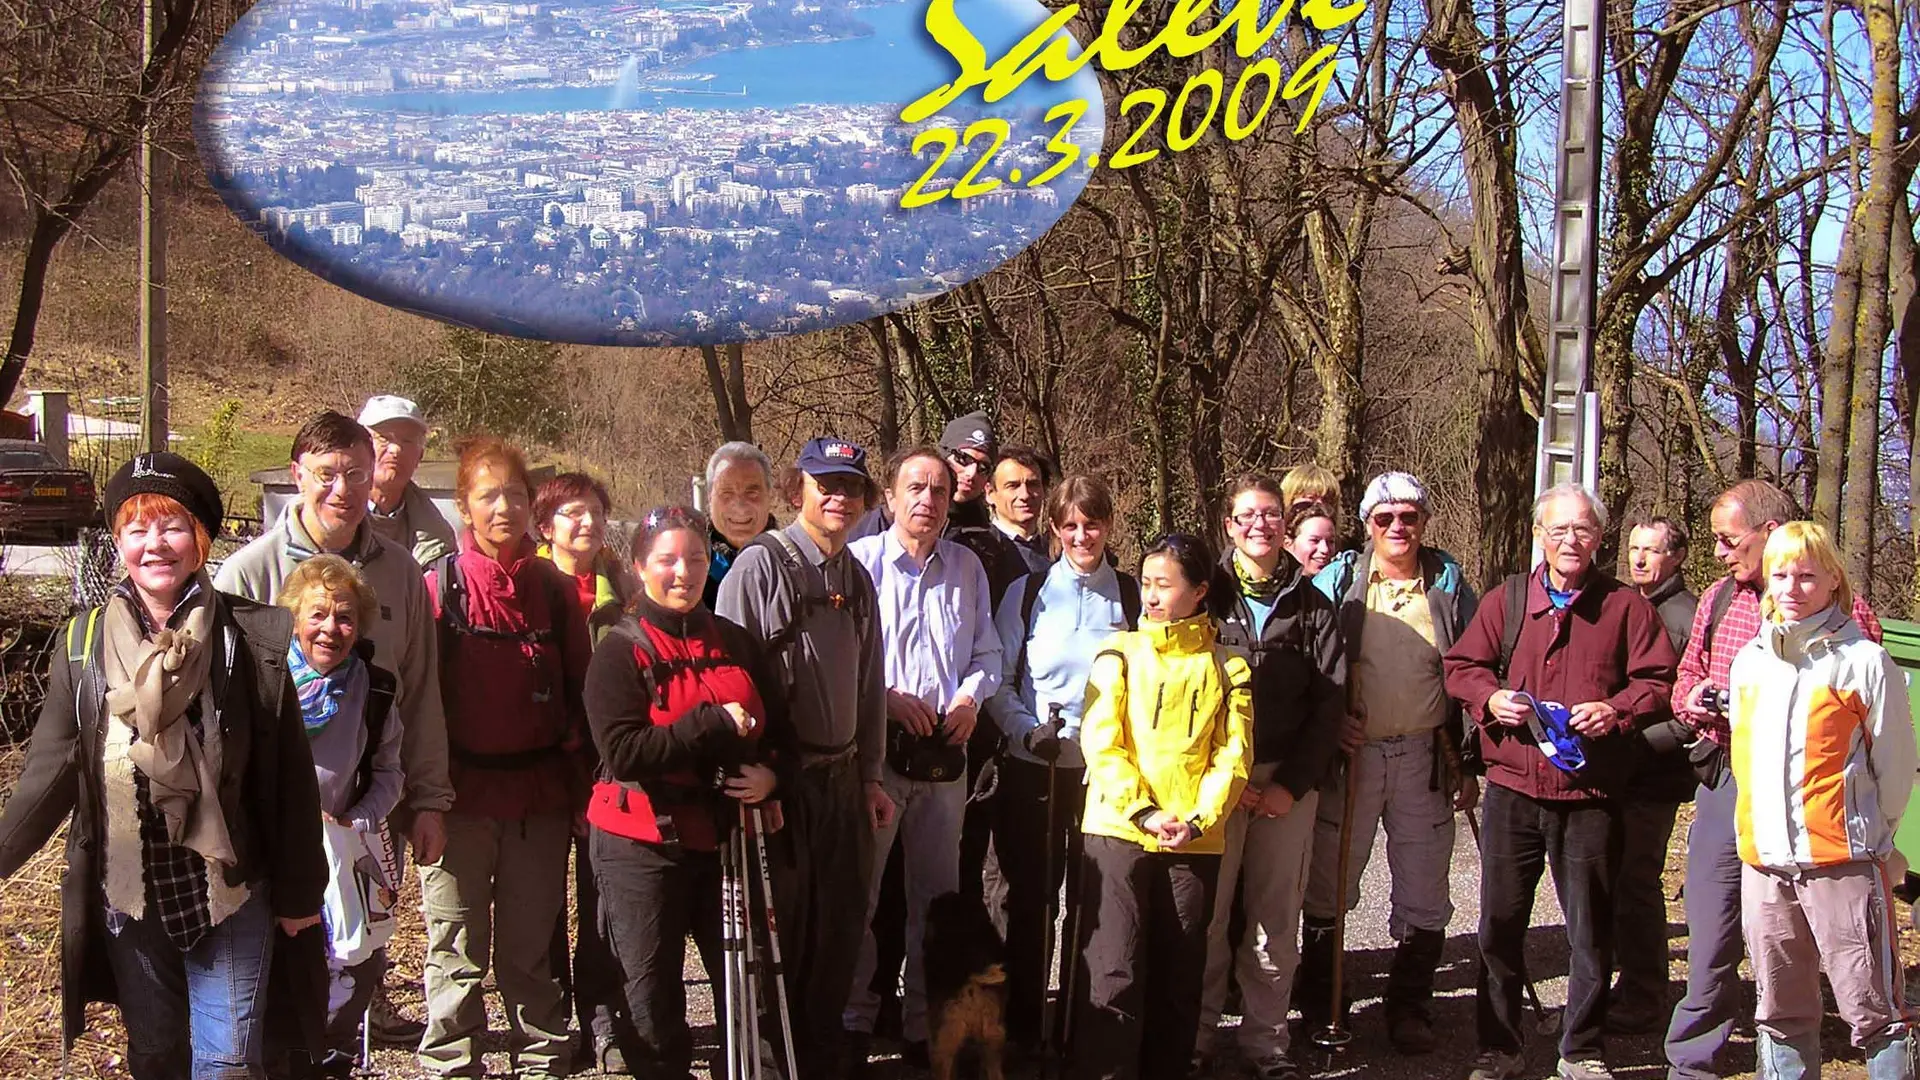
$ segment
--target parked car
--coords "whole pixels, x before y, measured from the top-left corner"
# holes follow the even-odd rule
[[[39,540],[66,542],[76,539],[80,529],[102,525],[94,481],[88,472],[61,464],[41,442],[0,438],[0,538],[12,543]]]

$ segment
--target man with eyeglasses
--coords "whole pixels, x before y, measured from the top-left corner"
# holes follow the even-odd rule
[[[1348,656],[1351,706],[1341,740],[1352,764],[1320,798],[1304,905],[1300,990],[1295,999],[1312,1030],[1329,1022],[1337,895],[1353,910],[1378,827],[1386,828],[1391,876],[1390,933],[1397,943],[1384,992],[1388,1040],[1401,1055],[1429,1054],[1438,1045],[1428,1009],[1452,911],[1448,875],[1455,839],[1452,814],[1473,807],[1478,797],[1478,780],[1447,763],[1457,761],[1463,733],[1460,708],[1447,697],[1440,660],[1474,616],[1478,598],[1451,556],[1422,543],[1430,509],[1427,488],[1411,474],[1390,471],[1371,480],[1359,507],[1369,540],[1359,552],[1339,552],[1313,582],[1336,606]],[[1338,881],[1345,783],[1356,784],[1344,893]]]
[[[1611,1080],[1604,1057],[1609,985],[1614,958],[1613,895],[1621,833],[1620,795],[1637,759],[1636,731],[1667,719],[1675,658],[1656,610],[1634,590],[1593,566],[1607,524],[1604,505],[1583,486],[1565,483],[1542,492],[1533,505],[1534,539],[1544,553],[1544,564],[1489,591],[1461,638],[1443,658],[1447,690],[1476,731],[1486,772],[1481,864],[1477,1027],[1481,1052],[1469,1080],[1510,1080],[1525,1072],[1522,987],[1526,980],[1524,947],[1539,877],[1551,865],[1571,954],[1566,1008],[1563,1013],[1556,1074],[1566,1080]]]
[[[329,409],[309,421],[293,439],[290,470],[299,494],[274,524],[223,563],[215,582],[218,589],[265,603],[275,603],[283,582],[301,562],[321,552],[340,555],[356,566],[379,598],[378,618],[361,635],[374,646],[377,662],[398,676],[397,708],[403,727],[404,799],[392,818],[395,827],[408,836],[418,863],[438,862],[446,843],[444,816],[453,803],[433,612],[420,567],[407,549],[376,534],[367,518],[376,470],[372,435],[353,419]],[[425,1025],[392,1014],[374,1030],[385,1041],[418,1040]]]
[[[1773,530],[1797,517],[1791,497],[1771,483],[1748,479],[1735,484],[1714,500],[1709,517],[1715,556],[1728,571],[1701,595],[1671,697],[1674,715],[1697,735],[1689,752],[1700,780],[1689,837],[1684,899],[1689,930],[1687,987],[1668,1025],[1665,1045],[1669,1080],[1702,1080],[1722,1075],[1718,1060],[1744,1007],[1738,967],[1746,949],[1741,924],[1741,873],[1735,833],[1736,786],[1726,762],[1728,722],[1718,698],[1727,688],[1734,656],[1759,635],[1762,622],[1760,599],[1765,587],[1762,553]],[[1883,628],[1867,602],[1856,593],[1851,613],[1855,622],[1877,643]]]
[[[799,1072],[807,1076],[844,1076],[848,1071],[842,1021],[866,928],[865,905],[875,833],[893,823],[896,808],[882,787],[888,703],[876,594],[868,573],[846,548],[849,533],[876,491],[866,469],[866,451],[845,439],[817,438],[808,442],[779,485],[780,493],[798,513],[791,526],[764,534],[741,550],[720,586],[716,613],[744,628],[766,651],[763,661],[787,707],[770,722],[769,737],[796,750],[797,767],[781,780],[782,829],[774,838],[783,854],[775,887]]]
[[[1644,733],[1643,759],[1623,797],[1623,843],[1616,886],[1615,937],[1618,977],[1611,994],[1607,1027],[1615,1034],[1639,1034],[1664,1030],[1669,1017],[1667,913],[1662,878],[1668,848],[1679,805],[1692,800],[1696,783],[1675,721],[1670,720]],[[1630,580],[1641,595],[1654,605],[1677,656],[1684,651],[1697,604],[1694,594],[1686,588],[1682,573],[1688,549],[1687,533],[1679,524],[1666,517],[1654,517],[1635,525],[1628,534],[1627,559]]]
[[[451,525],[413,480],[426,448],[429,426],[415,401],[393,395],[377,395],[366,400],[358,420],[372,435],[375,457],[374,475],[368,520],[376,533],[408,550],[422,568],[456,548],[456,539]]]

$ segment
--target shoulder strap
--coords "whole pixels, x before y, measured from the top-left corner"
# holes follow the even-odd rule
[[[1525,605],[1530,579],[1530,574],[1521,573],[1508,576],[1503,584],[1504,620],[1499,658],[1496,673],[1503,686],[1507,684],[1510,665],[1525,618]]]
[[[103,609],[97,606],[89,609],[84,616],[85,624],[83,635],[79,631],[83,616],[75,615],[69,622],[67,628],[67,649],[69,663],[84,666],[91,662],[95,637],[98,621]]]
[[[369,684],[365,720],[367,740],[357,772],[357,798],[363,797],[371,787],[376,754],[383,738],[385,723],[397,697],[398,680],[391,671],[368,663]]]
[[[1710,611],[1709,619],[1703,630],[1701,652],[1703,663],[1711,666],[1713,642],[1718,626],[1729,611],[1737,586],[1733,579],[1727,578],[1722,581],[1717,590]]]
[[[464,600],[464,584],[458,569],[457,553],[450,552],[437,559],[432,565],[435,578],[443,623],[454,629],[465,629],[468,625],[466,607]]]
[[[1127,573],[1116,571],[1124,622],[1128,630],[1137,630],[1143,606],[1139,580]]]
[[[1024,632],[1019,645],[1013,679],[1013,690],[1018,693],[1025,680],[1028,668],[1028,646],[1034,632],[1037,600],[1045,582],[1048,571],[1031,571],[1018,581],[1023,583],[1024,590],[1021,602],[1021,622]]]

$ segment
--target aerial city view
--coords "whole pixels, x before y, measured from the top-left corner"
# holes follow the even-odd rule
[[[1033,184],[1059,157],[1045,143],[1063,124],[1041,120],[1050,105],[1083,97],[1093,108],[1066,136],[1089,152],[1099,147],[1103,109],[1091,75],[1053,84],[1037,79],[991,107],[975,96],[916,126],[901,123],[900,108],[953,76],[953,63],[928,40],[916,1],[855,6],[842,0],[643,0],[639,3],[456,2],[448,0],[261,0],[225,37],[201,84],[195,114],[206,168],[228,205],[276,249],[334,283],[387,303],[484,330],[591,344],[664,345],[747,340],[847,323],[946,291],[993,268],[1039,237],[1074,201],[1088,177],[1084,164]],[[1011,134],[978,179],[1007,181],[987,193],[902,209],[902,192],[944,194],[990,146],[986,135],[967,142],[927,178],[938,147],[911,154],[915,133],[935,125],[963,129],[986,115],[1012,120]],[[1014,38],[1046,16],[1036,0],[978,0],[967,5],[981,40]]]

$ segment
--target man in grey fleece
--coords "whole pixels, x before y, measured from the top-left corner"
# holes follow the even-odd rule
[[[775,839],[783,855],[775,888],[799,1067],[802,1075],[845,1076],[842,1018],[865,930],[864,905],[875,830],[891,823],[896,808],[880,786],[885,753],[886,689],[874,587],[865,569],[846,550],[848,534],[875,493],[861,448],[843,440],[822,438],[809,441],[779,487],[799,517],[784,530],[767,533],[741,551],[721,585],[716,613],[742,627],[766,648],[765,667],[781,684],[762,691],[788,700],[787,731],[769,730],[768,737],[797,751],[797,766],[784,775],[780,794],[785,826]]]
[[[403,801],[393,814],[395,828],[406,832],[417,863],[437,863],[446,845],[444,814],[453,804],[437,651],[437,628],[420,567],[407,549],[376,534],[367,519],[375,462],[372,436],[350,417],[329,410],[308,422],[294,438],[291,470],[300,495],[268,530],[224,562],[214,583],[218,589],[265,603],[276,603],[284,581],[301,562],[320,552],[340,555],[357,568],[378,597],[379,617],[361,630],[376,651],[375,662],[397,675],[405,785]],[[400,1015],[382,993],[374,1004],[373,1038],[384,1046],[417,1044],[425,1025]]]

